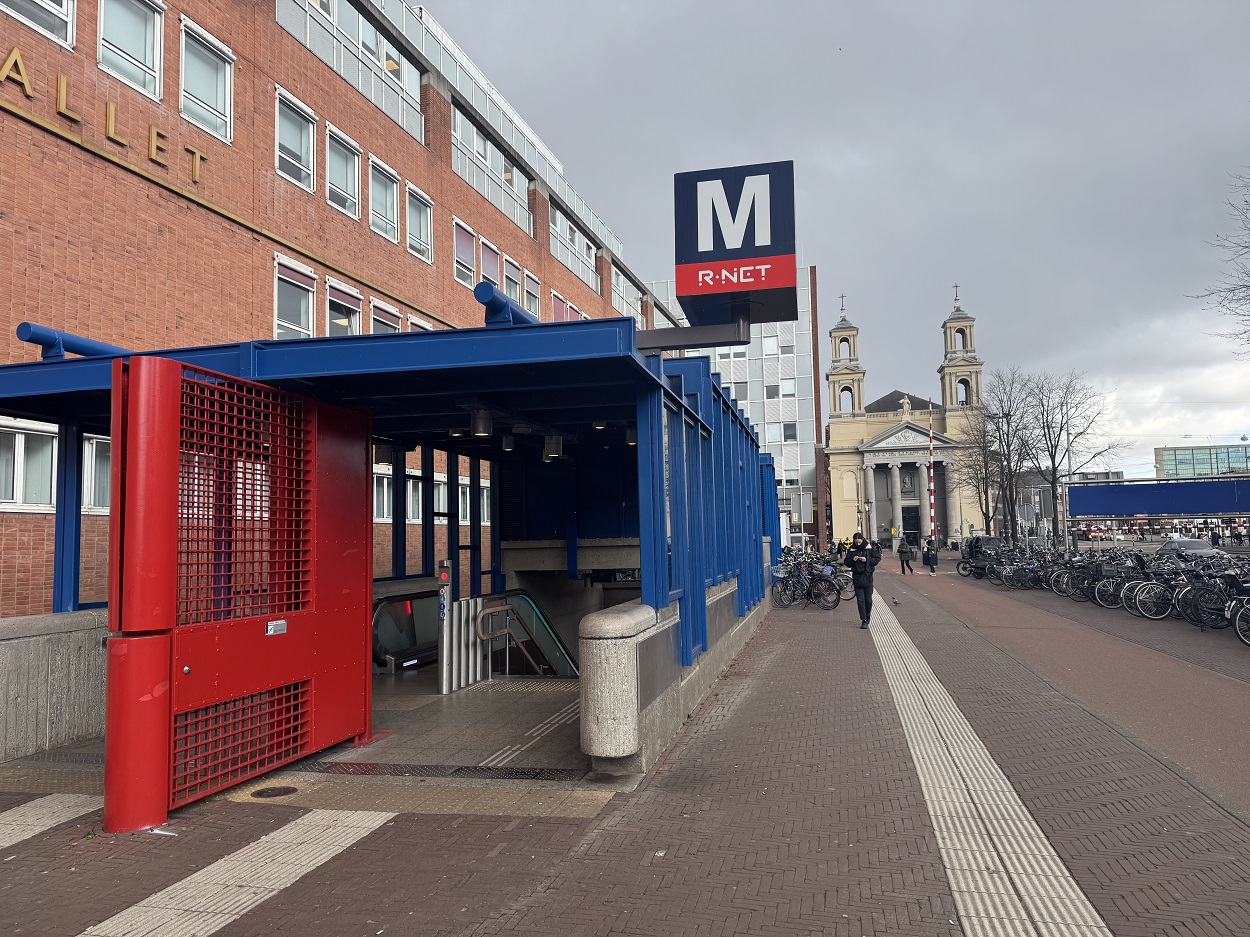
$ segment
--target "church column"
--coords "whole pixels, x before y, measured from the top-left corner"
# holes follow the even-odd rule
[[[953,461],[947,460],[943,463],[945,486],[945,498],[948,536],[957,539],[962,539],[965,533],[962,522],[955,468]]]
[[[891,525],[896,532],[896,536],[901,536],[903,527],[902,516],[902,503],[900,469],[900,463],[892,461],[889,465],[890,479],[890,494],[892,517]]]
[[[863,469],[865,490],[864,503],[866,514],[862,519],[864,527],[863,531],[868,539],[874,539],[877,526],[877,510],[875,500],[875,464],[866,464]]]
[[[933,531],[930,524],[931,517],[930,512],[929,484],[930,466],[928,462],[918,461],[920,489],[920,529],[922,538],[933,537]]]

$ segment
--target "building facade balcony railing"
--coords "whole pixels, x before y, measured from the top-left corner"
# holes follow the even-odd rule
[[[532,215],[524,201],[516,191],[500,182],[456,136],[452,137],[452,165],[455,172],[529,235],[533,235]]]

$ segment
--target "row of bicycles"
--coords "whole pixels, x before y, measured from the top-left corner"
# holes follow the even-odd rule
[[[823,610],[831,610],[837,607],[842,599],[854,595],[850,572],[835,555],[805,552],[786,547],[783,551],[781,565],[773,568],[772,598],[776,607],[787,608],[800,602],[803,606],[814,605]]]
[[[982,557],[960,560],[955,567],[959,575],[985,579],[1009,589],[1046,589],[1077,602],[1088,602],[1110,609],[1119,608],[1136,617],[1158,620],[1170,617],[1184,620],[1204,630],[1232,627],[1242,643],[1250,647],[1250,567],[1227,555],[1199,556],[1180,553],[1157,558],[1127,548],[1070,555],[1022,550],[989,551]]]

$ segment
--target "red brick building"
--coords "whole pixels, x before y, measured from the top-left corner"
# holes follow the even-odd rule
[[[620,242],[567,183],[557,160],[423,9],[395,0],[0,0],[0,265],[10,303],[0,329],[2,363],[34,360],[38,350],[15,339],[14,328],[24,319],[137,351],[260,339],[466,327],[481,324],[483,313],[470,288],[486,277],[546,321],[627,315],[648,328],[655,310],[641,280],[620,262]],[[50,609],[55,437],[51,427],[0,420],[0,618]],[[107,550],[108,440],[87,441],[82,602],[103,600]],[[468,517],[465,465],[435,464],[438,502]],[[389,467],[375,477],[375,517],[389,517]],[[389,573],[389,527],[378,524],[375,575]]]

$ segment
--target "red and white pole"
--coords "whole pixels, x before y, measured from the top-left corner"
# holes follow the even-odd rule
[[[928,492],[930,515],[930,533],[935,541],[935,549],[937,545],[937,531],[935,517],[935,476],[933,422],[932,398],[928,400],[929,410],[929,467],[928,476],[929,488]]]

